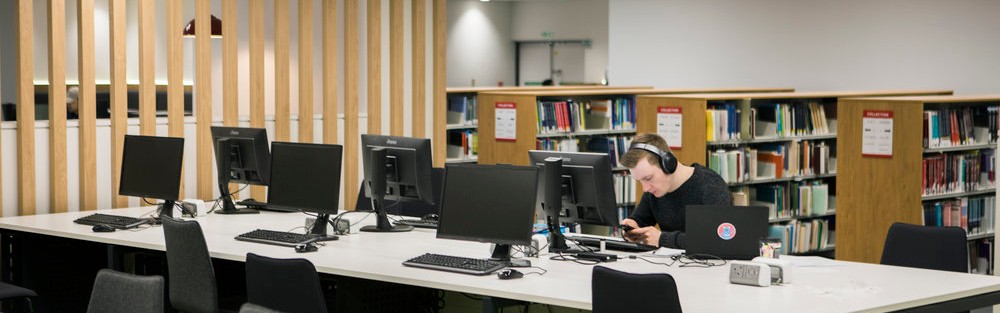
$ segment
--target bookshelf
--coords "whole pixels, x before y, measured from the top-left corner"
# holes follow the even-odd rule
[[[593,90],[616,89],[653,89],[647,86],[619,87],[600,85],[563,85],[561,86],[524,86],[502,87],[450,87],[446,89],[447,101],[447,122],[445,127],[447,144],[446,149],[446,163],[476,163],[478,159],[477,147],[478,137],[478,115],[476,111],[478,107],[478,94],[484,92],[531,91],[546,92],[564,90]]]
[[[841,234],[837,259],[875,263],[879,262],[888,228],[894,222],[941,226],[945,225],[964,226],[968,232],[971,270],[978,273],[991,272],[996,210],[995,165],[997,126],[997,109],[1000,105],[1000,95],[977,96],[929,96],[844,99],[838,111],[842,126],[837,138],[840,148],[840,176],[846,183],[839,187],[842,208],[837,212]],[[891,131],[891,147],[865,131],[866,124],[869,130],[878,130],[880,126]],[[878,123],[890,119],[892,124]]]
[[[837,154],[838,104],[843,98],[912,95],[944,95],[952,93],[946,90],[881,90],[877,91],[849,91],[664,95],[642,95],[637,97],[637,131],[659,133],[667,138],[674,155],[685,164],[698,163],[721,173],[734,193],[734,203],[741,205],[764,205],[770,208],[771,236],[783,239],[782,253],[832,255],[837,242],[836,233],[840,212],[837,208],[843,206],[836,182],[838,174]]]

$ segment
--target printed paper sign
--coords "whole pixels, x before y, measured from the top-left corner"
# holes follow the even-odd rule
[[[511,102],[497,102],[495,105],[495,138],[499,141],[516,141],[516,104]]]
[[[666,107],[662,106],[657,108],[657,134],[664,138],[671,149],[682,149],[682,108],[678,107]]]
[[[868,157],[892,158],[893,121],[893,111],[863,110],[862,156]]]

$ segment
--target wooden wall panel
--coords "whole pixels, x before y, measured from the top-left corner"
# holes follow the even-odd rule
[[[138,0],[139,30],[139,78],[140,82],[139,101],[139,109],[140,131],[141,135],[155,135],[155,61],[155,5],[154,0]]]
[[[368,134],[381,134],[382,125],[381,116],[382,116],[381,91],[381,0],[367,0],[367,82],[366,86],[367,94]],[[352,46],[345,43],[346,47],[352,47]]]
[[[325,143],[336,143],[338,140],[338,117],[339,107],[338,103],[337,60],[337,41],[336,37],[337,33],[337,24],[336,20],[337,14],[337,0],[322,0],[322,33],[323,39],[322,43],[323,47],[322,51],[323,65],[323,141]],[[351,79],[345,79],[345,88],[352,84]],[[345,68],[352,66],[351,64],[346,64]]]
[[[299,96],[298,141],[308,143],[314,142],[314,124],[313,120],[314,108],[313,100],[314,94],[313,49],[313,0],[299,0],[298,5],[298,46],[299,50],[298,59],[299,68],[298,91]]]
[[[404,126],[403,119],[404,115],[403,90],[403,85],[404,79],[403,75],[404,29],[403,30],[404,18],[403,14],[404,8],[403,0],[390,0],[390,134],[396,136],[400,136],[404,135]]]
[[[264,25],[264,5],[263,0],[249,0],[249,30],[250,34],[249,38],[250,58],[250,124],[251,127],[260,128],[264,128],[265,102],[265,97],[264,44],[265,40]],[[259,201],[265,201],[265,189],[261,186],[251,186],[251,196]]]
[[[223,36],[222,40],[223,52],[223,78],[222,82],[223,86],[223,125],[232,127],[237,126],[238,122],[239,107],[238,70],[239,60],[238,49],[239,41],[237,29],[238,11],[237,0],[222,0],[222,30]]]
[[[96,132],[96,110],[95,65],[94,0],[78,0],[78,22],[79,88],[79,107],[78,111],[79,133],[79,158],[80,206],[82,210],[92,210],[97,209],[97,191]]]
[[[443,167],[445,162],[446,154],[445,136],[446,118],[446,29],[447,16],[446,15],[446,0],[433,0],[433,67],[433,102],[434,108],[433,147],[434,151],[433,158],[436,167]]]
[[[344,89],[345,95],[344,114],[345,118],[344,151],[343,161],[344,167],[343,191],[345,208],[354,209],[357,198],[352,196],[359,186],[357,169],[358,159],[359,126],[358,120],[359,106],[357,81],[359,76],[358,61],[359,48],[358,41],[358,0],[346,0],[344,16],[345,20],[344,39],[345,51],[344,62],[345,66],[344,73]],[[371,108],[371,102],[368,107]],[[369,121],[373,119],[370,116]]]
[[[412,0],[411,7],[411,42],[412,76],[411,80],[412,86],[411,90],[412,94],[412,137],[426,137],[426,82],[425,78],[426,70],[426,46],[425,42],[426,38],[426,2],[423,0]]]
[[[273,28],[274,32],[274,66],[275,98],[274,102],[275,110],[275,140],[280,141],[289,141],[290,137],[290,77],[289,64],[290,58],[289,5],[288,0],[274,0],[274,24]]]
[[[49,95],[49,159],[50,172],[49,179],[51,212],[55,213],[66,212],[68,208],[67,175],[67,132],[66,128],[67,112],[65,105],[66,101],[66,61],[65,4],[65,0],[48,0],[48,39],[49,49],[48,53]]]
[[[115,208],[128,207],[128,198],[118,195],[123,144],[124,136],[127,131],[126,48],[125,44],[126,24],[126,0],[109,0],[110,71],[111,84],[110,88],[111,112],[111,141],[112,201],[112,206]]]
[[[195,18],[200,27],[196,27],[195,50],[195,73],[196,95],[197,99],[194,104],[196,108],[196,154],[197,178],[197,194],[198,198],[207,200],[213,198],[213,188],[217,185],[212,179],[211,171],[217,170],[212,161],[213,157],[210,129],[212,118],[212,91],[211,80],[212,66],[210,14],[211,0],[196,0]]]
[[[17,85],[16,89],[17,109],[17,128],[18,198],[20,215],[35,215],[35,165],[34,126],[35,114],[34,89],[33,76],[34,72],[33,29],[33,0],[18,0],[17,36],[19,44],[17,51]]]
[[[184,101],[183,70],[183,39],[182,32],[183,28],[178,26],[186,23],[183,19],[183,1],[167,1],[167,24],[172,26],[167,28],[167,48],[168,53],[167,57],[168,79],[167,93],[168,107],[168,136],[184,138]],[[184,170],[181,174],[179,194],[184,198]]]

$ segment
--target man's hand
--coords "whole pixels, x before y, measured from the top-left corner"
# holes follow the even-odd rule
[[[633,229],[627,232],[623,231],[623,236],[627,241],[640,243],[655,246],[659,245],[660,230],[652,226],[640,228],[634,220],[630,219],[624,219],[621,224],[633,227]]]

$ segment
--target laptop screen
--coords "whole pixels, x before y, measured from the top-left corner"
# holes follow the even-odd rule
[[[686,254],[692,256],[700,254],[714,256],[726,259],[734,259],[749,260],[759,255],[760,240],[766,237],[768,226],[768,208],[760,206],[692,205],[688,205],[686,209]]]

